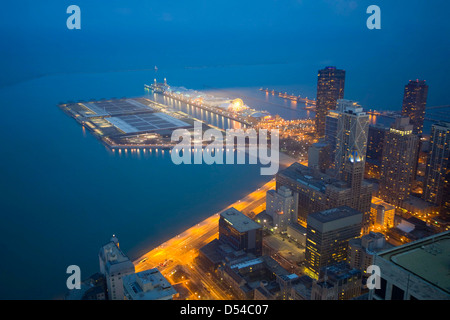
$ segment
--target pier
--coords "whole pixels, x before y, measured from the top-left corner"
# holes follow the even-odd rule
[[[170,88],[165,81],[164,84],[159,83],[155,83],[151,85],[144,85],[145,88],[154,92],[155,93],[159,93],[171,98],[179,101],[199,108],[224,117],[242,124],[246,127],[251,127],[257,123],[258,119],[247,116],[241,116],[239,115],[209,104],[201,99],[193,99],[192,97],[188,97],[182,94],[178,94],[174,92],[167,90]]]
[[[296,96],[292,94],[290,95],[286,93],[288,92],[280,92],[272,89],[272,90],[260,88],[259,90],[264,92],[269,93],[273,95],[277,95],[282,98],[304,103],[307,104],[307,109],[309,104],[309,108],[315,107],[316,105],[316,100],[312,99],[304,98],[299,95],[300,96]]]

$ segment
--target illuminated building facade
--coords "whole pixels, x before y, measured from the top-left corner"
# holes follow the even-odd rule
[[[348,206],[360,212],[364,213],[364,221],[366,221],[363,232],[367,233],[370,222],[370,214],[372,191],[372,184],[362,180],[360,191],[356,202],[354,192],[350,186],[345,182],[330,176],[312,168],[310,168],[299,163],[294,163],[289,167],[278,172],[276,176],[276,187],[278,190],[281,186],[285,186],[298,194],[298,223],[306,227],[308,216],[312,213],[342,206]]]
[[[402,109],[402,117],[409,117],[413,126],[413,133],[418,135],[422,135],[425,115],[425,111],[427,99],[428,91],[428,86],[424,80],[410,80],[408,84],[405,86],[403,102]]]
[[[444,197],[445,184],[447,173],[450,168],[450,163],[449,159],[450,155],[450,122],[441,122],[433,125],[432,124],[430,146],[431,149],[429,153],[425,175],[423,199],[438,206],[442,205]]]
[[[308,215],[307,228],[307,234],[305,255],[306,267],[306,271],[310,277],[317,279],[322,268],[333,264],[339,262],[347,260],[347,250],[349,240],[360,236],[361,231],[363,214],[358,211],[346,206],[339,207],[315,213]]]
[[[262,227],[239,211],[234,208],[230,208],[220,214],[219,223],[219,240],[228,245],[233,249],[237,251],[243,250],[248,253],[252,253],[259,257],[262,253]]]
[[[331,163],[330,167],[333,168],[335,167],[335,156],[337,141],[338,124],[340,113],[336,110],[330,110],[326,116],[325,121],[325,141],[329,146],[329,159]]]
[[[379,197],[387,202],[397,206],[401,206],[404,200],[408,198],[410,194],[416,164],[419,142],[418,136],[413,133],[413,126],[407,117],[405,118],[397,118],[394,123],[386,134],[383,150],[383,154],[380,180]]]
[[[273,225],[276,232],[286,232],[288,225],[292,222],[297,222],[298,196],[297,194],[294,195],[291,190],[283,186],[277,190],[269,190],[266,195],[266,213],[272,217]]]
[[[371,208],[371,219],[372,223],[376,226],[384,229],[388,229],[394,227],[395,206],[389,204],[385,202],[381,199],[374,197],[372,197]]]
[[[325,134],[325,118],[329,110],[334,110],[338,99],[344,99],[345,75],[345,70],[341,70],[334,67],[326,67],[318,72],[317,94],[316,105],[316,114],[315,119],[317,137],[323,137]]]

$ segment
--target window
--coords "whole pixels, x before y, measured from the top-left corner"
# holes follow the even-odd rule
[[[381,283],[380,289],[375,289],[375,294],[380,298],[384,300],[385,299],[386,291],[387,282],[384,278],[380,277],[380,285]]]
[[[392,287],[392,291],[391,300],[404,300],[404,290],[403,290],[398,287],[394,285]]]

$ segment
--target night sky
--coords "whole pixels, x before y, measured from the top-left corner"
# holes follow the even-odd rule
[[[77,0],[30,1],[5,2],[0,13],[1,40],[0,65],[1,69],[0,86],[16,83],[33,77],[57,73],[113,71],[146,69],[172,67],[190,67],[265,64],[303,63],[308,66],[311,79],[315,79],[317,70],[328,65],[334,65],[347,70],[347,91],[378,103],[400,105],[404,86],[409,79],[423,78],[429,82],[429,105],[447,104],[448,60],[450,53],[450,25],[447,21],[450,3],[444,0],[423,1],[384,1],[380,0],[362,1],[341,0],[217,1],[206,0],[176,1],[113,0],[107,1]],[[382,30],[370,30],[366,28],[367,8],[371,3],[381,7]],[[76,3],[81,9],[81,30],[68,30],[66,26],[66,7]],[[390,97],[384,101],[382,96]]]

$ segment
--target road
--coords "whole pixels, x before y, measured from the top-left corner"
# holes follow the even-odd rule
[[[212,277],[208,276],[197,268],[194,261],[200,248],[218,237],[218,221],[220,216],[219,212],[192,227],[150,251],[134,261],[136,272],[142,271],[157,267],[162,274],[172,283],[170,274],[181,265],[188,275],[190,281],[194,282],[196,286],[203,289],[202,293],[196,292],[191,292],[189,299],[230,299],[229,293],[222,289],[224,288],[217,284]],[[252,212],[257,214],[265,209],[265,197],[268,190],[275,188],[275,179],[272,180],[253,192],[223,210],[233,207],[247,215]]]

